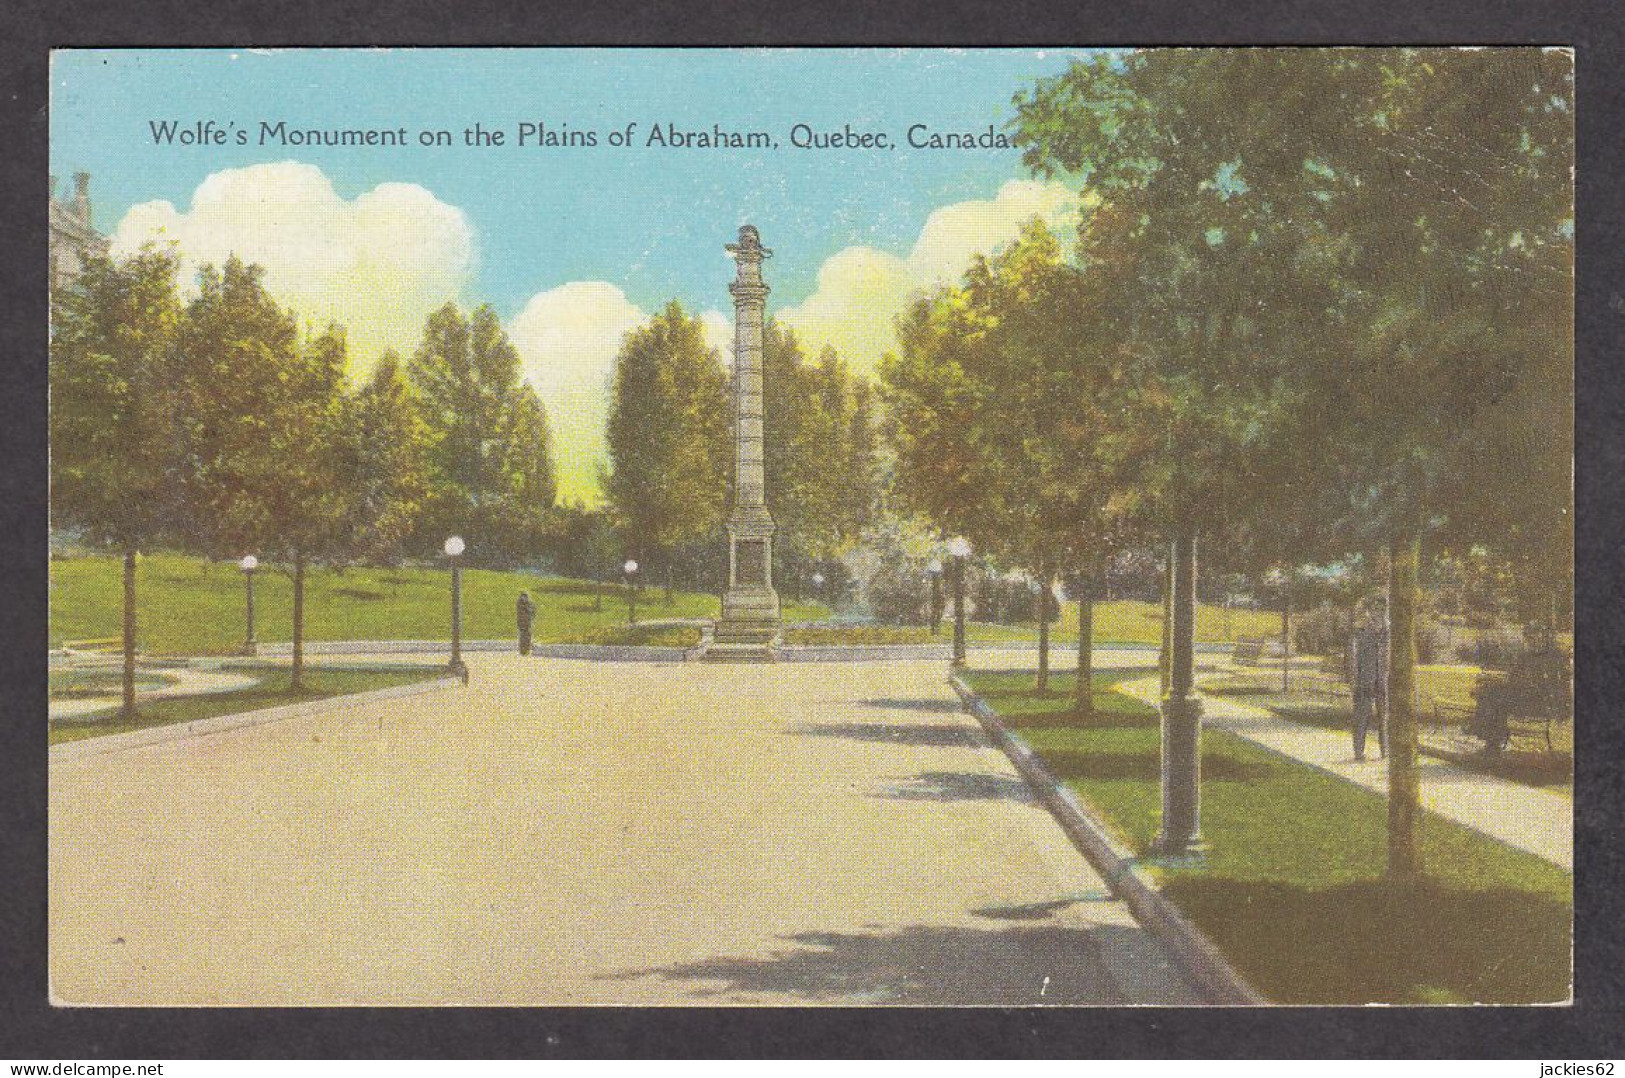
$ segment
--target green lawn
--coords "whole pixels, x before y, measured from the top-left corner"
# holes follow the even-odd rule
[[[603,627],[585,632],[572,642],[611,646],[635,646],[689,648],[699,646],[702,636],[700,627],[688,625],[650,625],[641,623],[629,626],[624,624]]]
[[[867,644],[952,643],[952,617],[944,617],[939,634],[933,635],[927,626],[900,626],[876,624],[801,626],[786,630],[784,642],[796,644]],[[1161,604],[1122,600],[1095,604],[1092,640],[1096,648],[1119,644],[1161,644]],[[1196,640],[1204,643],[1273,635],[1279,632],[1279,614],[1233,610],[1203,605],[1198,608]],[[968,620],[966,638],[973,643],[1032,642],[1039,636],[1036,621],[1008,625]],[[1051,641],[1058,646],[1076,647],[1078,624],[1076,603],[1063,604],[1061,619],[1051,625]]]
[[[306,640],[376,639],[449,639],[449,575],[444,569],[355,567],[342,572],[313,568],[306,578]],[[245,634],[244,581],[235,565],[160,553],[140,559],[137,572],[138,641],[148,654],[223,655],[237,653]],[[519,591],[528,590],[537,605],[533,634],[537,642],[577,641],[626,622],[627,606],[620,588],[606,586],[600,609],[595,609],[593,583],[468,569],[463,574],[464,637],[468,639],[516,638],[514,607]],[[121,565],[117,557],[87,556],[51,562],[50,641],[54,648],[66,641],[112,640],[120,634]],[[255,577],[256,635],[262,643],[291,640],[291,576],[279,570],[262,569]],[[639,620],[717,616],[717,596],[679,592],[668,605],[661,587],[642,588],[637,603]],[[821,605],[785,603],[787,620],[818,619],[828,613]]]
[[[1211,848],[1204,868],[1156,868],[1168,894],[1261,992],[1278,1002],[1324,1004],[1458,1002],[1523,1003],[1563,1000],[1569,996],[1573,877],[1552,864],[1425,813],[1421,837],[1429,879],[1417,889],[1398,891],[1385,883],[1386,802],[1370,791],[1284,759],[1220,730],[1204,732],[1202,830]],[[1158,712],[1111,689],[1118,681],[1144,673],[1103,673],[1094,680],[1096,715],[1086,724],[1070,708],[1072,674],[1053,674],[1051,695],[1036,697],[1027,672],[972,672],[967,680],[1136,853],[1148,850],[1160,813]]]
[[[97,669],[50,669],[48,676],[49,699],[54,700],[102,697],[121,694],[122,688],[122,668],[114,667]],[[135,683],[137,692],[159,689],[170,683],[173,679],[138,669]]]
[[[243,665],[222,668],[266,674],[258,684],[239,691],[152,701],[141,705],[134,721],[112,719],[100,721],[62,720],[50,724],[49,743],[54,744],[183,722],[392,687],[445,676],[444,669],[428,666],[375,669],[346,669],[306,668],[302,690],[296,694],[291,689],[288,669]]]

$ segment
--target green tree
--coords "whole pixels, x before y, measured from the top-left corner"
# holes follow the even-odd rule
[[[51,502],[54,526],[80,528],[90,540],[109,544],[123,554],[123,716],[134,715],[136,632],[136,557],[141,548],[171,533],[180,508],[179,485],[178,399],[175,390],[175,342],[181,307],[175,290],[176,255],[146,247],[123,262],[93,257],[67,291],[53,296],[50,377]]]
[[[792,330],[770,319],[764,331],[764,457],[769,507],[776,525],[775,564],[795,595],[813,565],[832,560],[850,550],[875,512],[879,499],[874,440],[869,414],[871,389],[853,376],[834,348],[825,347],[816,362],[808,362]]]
[[[300,688],[303,668],[304,583],[309,561],[347,557],[355,487],[346,450],[351,442],[344,389],[347,358],[344,330],[334,324],[301,344],[296,323],[263,288],[261,269],[232,257],[220,270],[206,266],[199,276],[199,295],[187,307],[180,334],[189,454],[185,485],[192,512],[207,523],[207,541],[211,551],[256,552],[291,564],[293,580],[293,687]]]
[[[514,393],[503,438],[502,494],[499,506],[511,561],[524,561],[545,547],[548,525],[553,513],[557,490],[550,448],[550,432],[545,406],[529,383],[521,383]]]
[[[723,516],[726,491],[723,481],[731,469],[730,415],[727,377],[717,353],[705,345],[703,326],[674,301],[661,312],[628,334],[616,359],[607,437],[612,469],[606,478],[607,496],[631,554],[647,566],[652,554],[663,559],[669,592],[674,550],[713,529]]]
[[[1572,57],[1557,50],[1183,50],[1096,57],[1018,97],[1017,137],[1034,169],[1080,177],[1139,223],[1130,238],[1142,263],[1136,336],[1170,406],[1165,450],[1153,459],[1146,483],[1170,528],[1238,539],[1247,520],[1259,555],[1269,547],[1300,560],[1331,545],[1389,554],[1394,663],[1391,690],[1390,873],[1402,881],[1419,875],[1414,717],[1411,712],[1416,574],[1424,533],[1508,538],[1535,552],[1566,547],[1567,427],[1561,418],[1573,371],[1566,323],[1572,300]],[[1507,485],[1489,469],[1508,466],[1531,511],[1505,513]],[[1529,433],[1535,416],[1557,421],[1556,437]]]
[[[350,414],[347,474],[353,490],[351,530],[355,555],[367,561],[391,564],[399,559],[402,547],[414,531],[427,489],[423,457],[424,431],[397,355],[388,351],[348,403]]]
[[[548,512],[556,489],[547,450],[546,417],[539,400],[520,379],[520,359],[490,305],[480,306],[466,320],[454,303],[448,303],[428,317],[421,345],[410,362],[410,380],[422,412],[429,494],[417,546],[424,551],[437,550],[444,536],[455,533],[470,537],[470,557],[485,561],[514,560],[535,549],[539,515]]]
[[[1080,602],[1083,629],[1089,631],[1092,596],[1112,543],[1111,498],[1125,439],[1117,428],[1122,403],[1114,387],[1121,374],[1121,356],[1106,333],[1093,277],[1105,268],[1069,266],[1056,237],[1035,221],[997,257],[975,260],[962,283],[915,307],[901,328],[902,353],[883,362],[882,375],[897,424],[900,496],[909,507],[970,538],[984,554],[1025,570],[1051,598],[1058,575],[1067,575]],[[1040,644],[1037,689],[1047,689],[1050,598],[1039,605]],[[1088,709],[1088,638],[1080,651],[1080,706]],[[943,407],[958,411],[961,422],[944,422]],[[959,469],[945,474],[938,454]]]

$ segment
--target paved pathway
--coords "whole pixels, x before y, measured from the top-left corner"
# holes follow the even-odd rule
[[[1420,761],[1421,799],[1426,809],[1573,871],[1573,804],[1562,795],[1461,768],[1444,761],[1422,756]],[[1355,762],[1350,734],[1292,722],[1268,711],[1219,697],[1203,695],[1203,723],[1225,730],[1354,783],[1385,795],[1387,790],[1387,763],[1376,755],[1375,736],[1368,742],[1368,759]],[[1119,690],[1147,702],[1156,703],[1160,693],[1160,679],[1151,677],[1120,684]]]
[[[942,662],[737,666],[612,664],[471,653],[472,684],[194,739],[51,764],[50,956],[55,997],[64,1003],[138,1004],[990,1004],[1199,1002],[1193,989],[1095,874],[952,695]]]

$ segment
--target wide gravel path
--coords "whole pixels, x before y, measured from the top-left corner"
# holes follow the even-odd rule
[[[1115,899],[952,695],[940,661],[740,666],[613,664],[473,653],[471,686],[335,708],[303,718],[51,764],[51,953],[54,996],[65,1004],[1099,1004],[1201,1002],[1183,974]]]

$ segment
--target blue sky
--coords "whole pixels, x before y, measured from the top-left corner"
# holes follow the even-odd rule
[[[446,299],[494,305],[512,332],[563,436],[583,443],[575,471],[590,472],[602,408],[564,383],[590,381],[598,397],[613,345],[628,324],[674,298],[708,317],[720,348],[727,339],[729,264],[722,250],[742,222],[754,222],[776,255],[768,267],[772,306],[814,346],[833,343],[861,369],[872,369],[903,294],[957,272],[967,258],[1012,236],[1020,216],[1056,216],[1077,193],[1031,182],[1015,150],[938,151],[910,149],[903,138],[912,123],[943,131],[1004,130],[1015,91],[1064,68],[1074,53],[1044,50],[72,50],[55,53],[52,66],[51,162],[62,188],[73,171],[91,172],[96,226],[128,247],[143,239],[174,240],[196,262],[217,260],[230,250],[268,266],[267,285],[311,321],[336,318],[350,325],[361,368],[384,346],[407,350],[425,312]],[[446,129],[457,139],[451,148],[259,146],[261,120],[301,127]],[[766,130],[779,140],[778,150],[665,150],[643,146],[650,126],[668,123],[687,129]],[[150,121],[213,122],[250,131],[250,145],[159,146],[150,135]],[[797,122],[817,130],[883,131],[901,145],[891,150],[797,150],[787,142]],[[511,144],[524,122],[598,132],[597,148],[534,148]],[[461,132],[476,122],[508,133],[509,146],[464,146]],[[631,149],[608,147],[606,134],[637,123]]]
[[[346,198],[385,180],[419,184],[470,215],[479,231],[478,266],[471,293],[508,313],[541,286],[577,279],[613,280],[642,305],[677,296],[696,306],[714,302],[721,242],[744,218],[756,221],[782,256],[772,269],[786,303],[804,298],[823,259],[849,244],[904,247],[938,204],[991,196],[1003,181],[1023,175],[1015,150],[963,153],[899,149],[890,153],[780,150],[776,153],[587,149],[352,148],[156,147],[147,132],[148,120],[289,121],[290,126],[446,128],[458,132],[476,121],[511,128],[526,120],[602,129],[636,120],[642,133],[654,122],[786,131],[795,123],[901,132],[916,121],[951,130],[978,130],[1010,119],[1012,92],[1039,76],[1064,70],[1067,54],[1045,51],[408,50],[370,51],[76,51],[57,52],[52,72],[51,161],[57,175],[92,171],[98,225],[107,231],[131,204],[162,198],[183,206],[201,179],[217,169],[291,158],[318,165]]]

